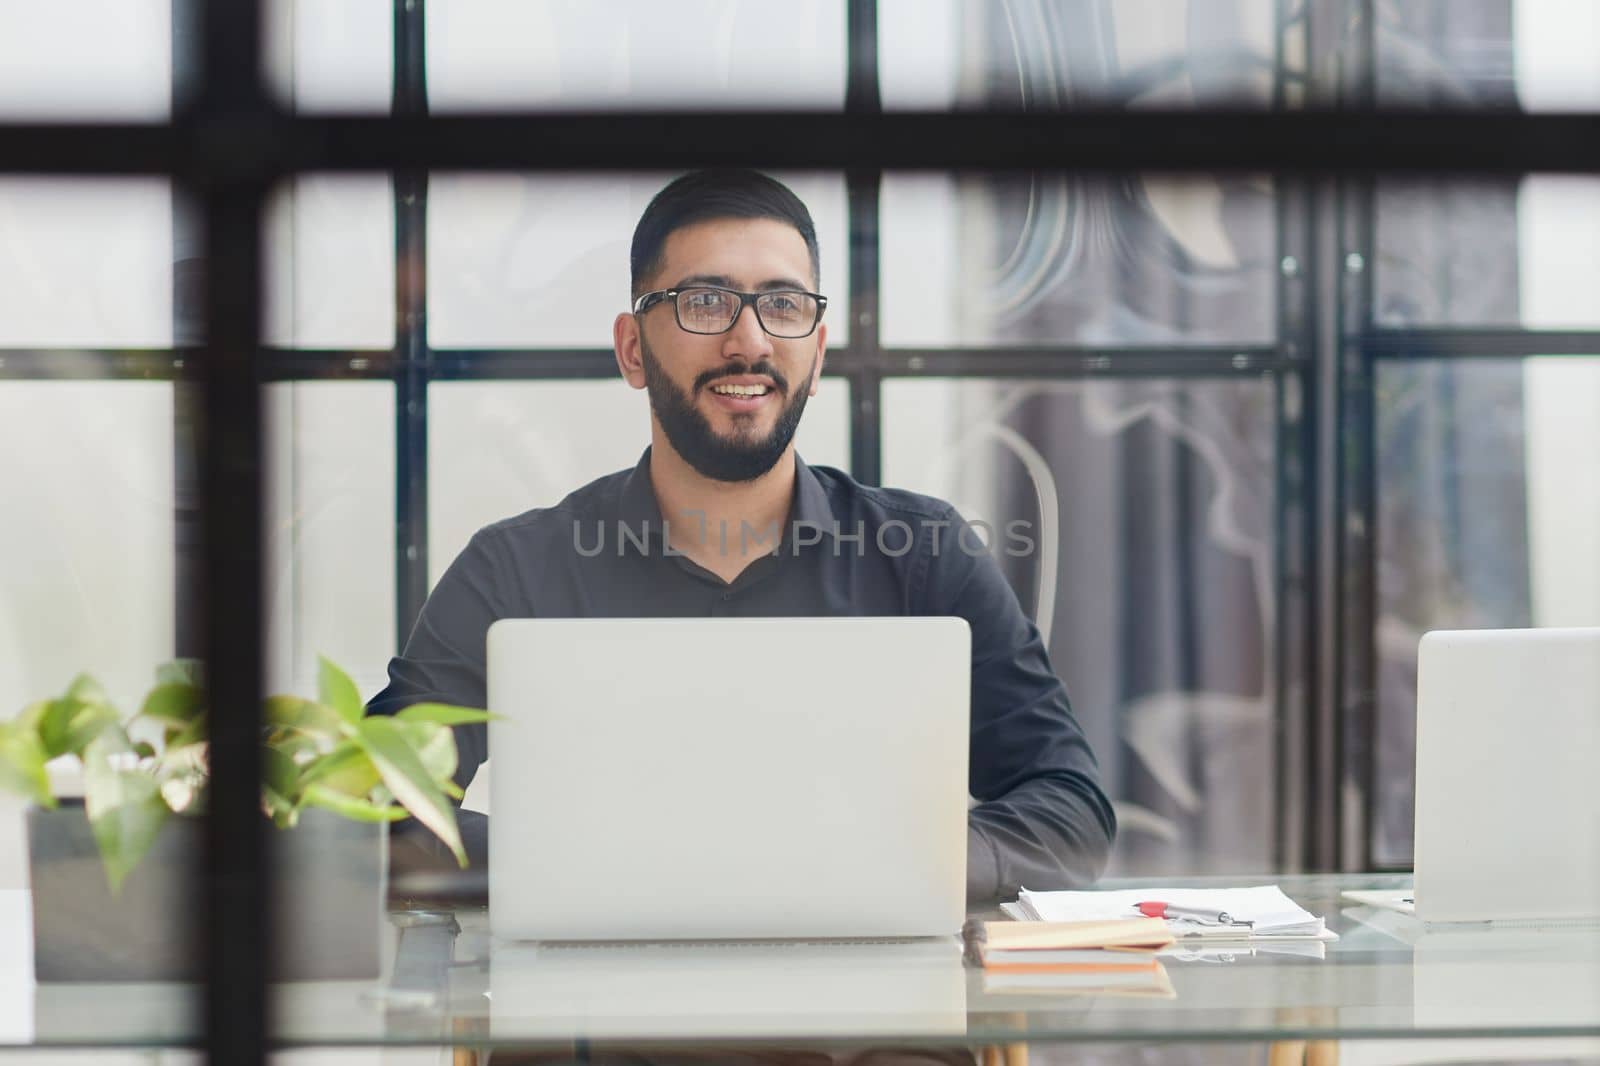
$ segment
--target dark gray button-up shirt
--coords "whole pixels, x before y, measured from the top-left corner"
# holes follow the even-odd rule
[[[375,713],[391,713],[420,700],[481,707],[486,701],[486,629],[503,617],[824,616],[960,616],[969,623],[972,636],[969,790],[978,803],[969,813],[968,896],[972,901],[1011,897],[1021,885],[1037,889],[1085,886],[1103,870],[1115,831],[1114,814],[1098,782],[1096,763],[1049,661],[1038,631],[1021,609],[989,549],[949,503],[915,493],[861,485],[839,470],[796,462],[796,487],[788,525],[784,530],[727,529],[728,542],[742,535],[768,549],[729,584],[670,548],[650,479],[648,448],[636,467],[584,485],[554,507],[533,510],[480,530],[434,588],[403,651],[389,666],[390,683],[371,703]],[[461,760],[457,781],[464,786],[489,754],[484,725],[456,728]]]

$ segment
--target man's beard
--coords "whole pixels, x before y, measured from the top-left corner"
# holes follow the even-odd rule
[[[764,358],[747,368],[738,363],[699,375],[689,393],[680,390],[668,376],[641,337],[641,353],[650,405],[668,440],[677,453],[702,476],[724,482],[752,481],[771,470],[791,443],[807,401],[811,374],[810,370],[782,411],[770,433],[759,439],[740,433],[731,437],[718,434],[707,419],[694,405],[692,396],[718,379],[747,375],[761,375],[770,378],[780,398],[788,392],[788,381]]]

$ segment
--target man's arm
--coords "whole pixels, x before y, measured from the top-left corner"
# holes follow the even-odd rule
[[[490,624],[507,613],[498,590],[504,587],[497,564],[497,543],[490,534],[479,533],[455,560],[428,597],[402,653],[389,662],[389,684],[369,704],[370,713],[393,714],[417,702],[439,702],[482,709],[486,703],[486,633]],[[487,727],[481,723],[454,727],[459,759],[455,782],[464,789],[487,757]]]
[[[1039,631],[1024,613],[994,559],[986,552],[968,554],[953,537],[929,561],[927,612],[966,618],[972,633],[970,792],[979,803],[969,812],[968,899],[1013,898],[1020,886],[1038,889],[1083,887],[1093,882],[1105,868],[1116,829],[1115,815],[1100,785],[1096,760],[1071,710],[1065,688],[1052,670]]]

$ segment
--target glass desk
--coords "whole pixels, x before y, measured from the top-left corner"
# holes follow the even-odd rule
[[[996,994],[985,991],[982,971],[965,966],[956,942],[573,946],[493,943],[483,907],[396,909],[386,982],[287,984],[276,989],[273,1036],[278,1046],[451,1045],[464,1048],[569,1049],[587,1044],[857,1047],[868,1045],[985,1047],[1070,1041],[1158,1043],[1433,1038],[1600,1038],[1600,929],[1424,932],[1414,919],[1339,901],[1341,889],[1404,887],[1408,876],[1302,876],[1184,880],[1184,884],[1276,882],[1341,935],[1324,950],[1181,953],[1163,959],[1176,996],[1170,999],[1071,994]],[[199,1043],[199,990],[183,985],[37,985],[31,979],[23,893],[0,893],[0,1051],[9,1046],[184,1046]]]

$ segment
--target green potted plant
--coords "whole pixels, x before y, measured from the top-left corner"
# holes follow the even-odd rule
[[[35,702],[0,727],[0,786],[29,798],[28,831],[34,910],[36,978],[41,981],[195,979],[200,973],[190,892],[199,858],[207,775],[207,709],[196,663],[165,664],[137,714],[124,721],[98,683],[80,675],[60,697]],[[485,711],[424,702],[390,716],[367,716],[353,681],[332,662],[321,659],[317,699],[277,695],[264,702],[262,739],[262,811],[283,833],[274,834],[275,974],[281,979],[375,978],[380,960],[388,823],[413,816],[443,841],[463,867],[467,862],[452,801],[462,798],[452,779],[458,763],[452,725],[489,720]],[[83,801],[63,801],[52,792],[46,764],[65,755],[82,761]]]

